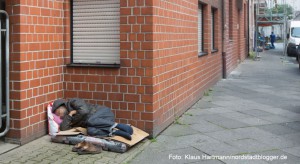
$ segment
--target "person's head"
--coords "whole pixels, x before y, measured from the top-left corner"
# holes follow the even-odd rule
[[[271,32],[271,34],[274,34],[274,32]]]
[[[56,114],[58,116],[62,119],[67,113],[68,115],[68,111],[66,107],[66,101],[62,99],[57,99],[59,100],[55,100],[53,103],[52,108],[52,113]]]
[[[54,113],[62,119],[64,118],[64,116],[68,114],[68,112],[67,108],[63,105],[59,107],[55,110],[55,112]]]

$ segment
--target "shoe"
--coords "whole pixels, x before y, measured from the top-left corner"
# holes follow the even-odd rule
[[[82,142],[81,142],[77,144],[72,148],[72,152],[77,152],[84,147],[84,146],[88,143],[84,141]]]
[[[77,152],[79,155],[92,154],[97,154],[102,152],[102,147],[98,145],[95,145],[91,143],[87,142],[87,144],[80,149],[79,148]]]
[[[130,125],[119,123],[118,123],[116,127],[117,129],[118,127],[118,129],[130,134],[131,136],[133,133],[133,129]]]
[[[120,136],[126,139],[131,140],[132,138],[130,134],[124,131],[120,130],[116,130],[115,132],[114,130],[112,134],[115,135]]]

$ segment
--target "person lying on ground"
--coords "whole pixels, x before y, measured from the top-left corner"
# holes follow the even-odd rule
[[[87,128],[87,134],[91,136],[99,136],[103,137],[115,135],[121,136],[131,141],[131,136],[133,133],[132,127],[126,124],[116,123],[114,115],[109,107],[86,103],[84,100],[77,98],[73,98],[68,100],[60,99],[53,101],[52,112],[53,113],[58,116],[62,119],[60,126],[60,130],[63,131],[71,129],[75,127],[80,127]],[[114,129],[117,128],[118,130]]]

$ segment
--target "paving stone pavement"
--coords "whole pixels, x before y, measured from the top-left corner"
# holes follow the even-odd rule
[[[270,163],[291,164],[296,164],[300,163],[300,71],[294,58],[283,58],[281,48],[262,52],[260,61],[255,61],[248,59],[239,65],[228,78],[217,83],[209,94],[201,99],[175,122],[163,132],[146,148],[129,162],[133,164],[146,164],[161,163],[165,164],[184,163],[216,164],[220,163],[239,164],[266,164]],[[252,160],[240,159],[247,157],[257,158]],[[220,157],[213,160],[208,157]],[[276,49],[282,45],[277,44]],[[230,157],[234,159],[227,159]]]
[[[149,140],[146,139],[128,150],[126,153],[117,153],[104,151],[100,154],[86,155],[79,155],[75,152],[71,151],[73,145],[60,144],[56,143],[50,142],[50,136],[45,136],[40,138],[29,143],[14,149],[6,153],[0,155],[0,163],[3,164],[63,164],[61,163],[68,164],[100,164],[114,164],[127,163],[127,161],[133,158],[138,153],[142,150],[149,144]]]

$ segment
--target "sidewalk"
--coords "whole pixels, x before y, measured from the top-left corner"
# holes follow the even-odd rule
[[[165,164],[184,163],[219,164],[225,163],[236,164],[245,163],[250,164],[279,163],[295,164],[300,162],[300,72],[294,58],[287,58],[289,61],[282,62],[282,52],[277,49],[263,52],[259,61],[246,60],[232,73],[228,79],[220,81],[216,86],[179,119],[153,141],[145,150],[129,162],[135,164],[146,164],[161,163]],[[258,160],[226,159],[229,155],[233,155],[237,158],[256,157]],[[211,156],[219,156],[225,159],[213,160],[206,160]],[[265,160],[260,159],[258,158],[265,158]]]
[[[93,155],[79,155],[75,152],[70,151],[74,145],[69,145],[54,143],[50,142],[50,136],[45,136],[29,143],[19,147],[7,153],[0,155],[0,163],[23,164],[63,164],[61,163],[68,164],[89,164],[93,163],[100,164],[110,164],[125,163],[131,159],[135,156],[149,144],[149,140],[145,140],[135,146],[125,153],[122,154],[118,153],[103,151],[102,153]]]
[[[290,62],[286,61],[282,62],[282,53],[276,49],[262,52],[260,61],[246,60],[232,73],[228,79],[221,81],[214,87],[197,103],[172,125],[163,132],[155,139],[145,141],[137,145],[125,153],[121,154],[103,151],[103,153],[94,155],[78,155],[71,151],[72,146],[70,145],[51,143],[49,136],[45,136],[0,156],[0,163],[11,163],[15,164],[22,163],[38,163],[36,164],[51,163],[65,164],[72,163],[94,163],[98,164],[119,163],[145,164],[202,163],[207,164],[230,163],[247,163],[251,164],[278,163],[285,163],[292,164],[299,163],[300,159],[300,72],[296,63],[295,65],[295,59],[289,58]],[[231,160],[227,159],[211,160],[205,160],[214,155],[226,156],[233,155],[238,157],[249,155],[267,158],[270,160]],[[270,162],[271,157],[278,158],[288,158],[286,159],[275,159]]]

